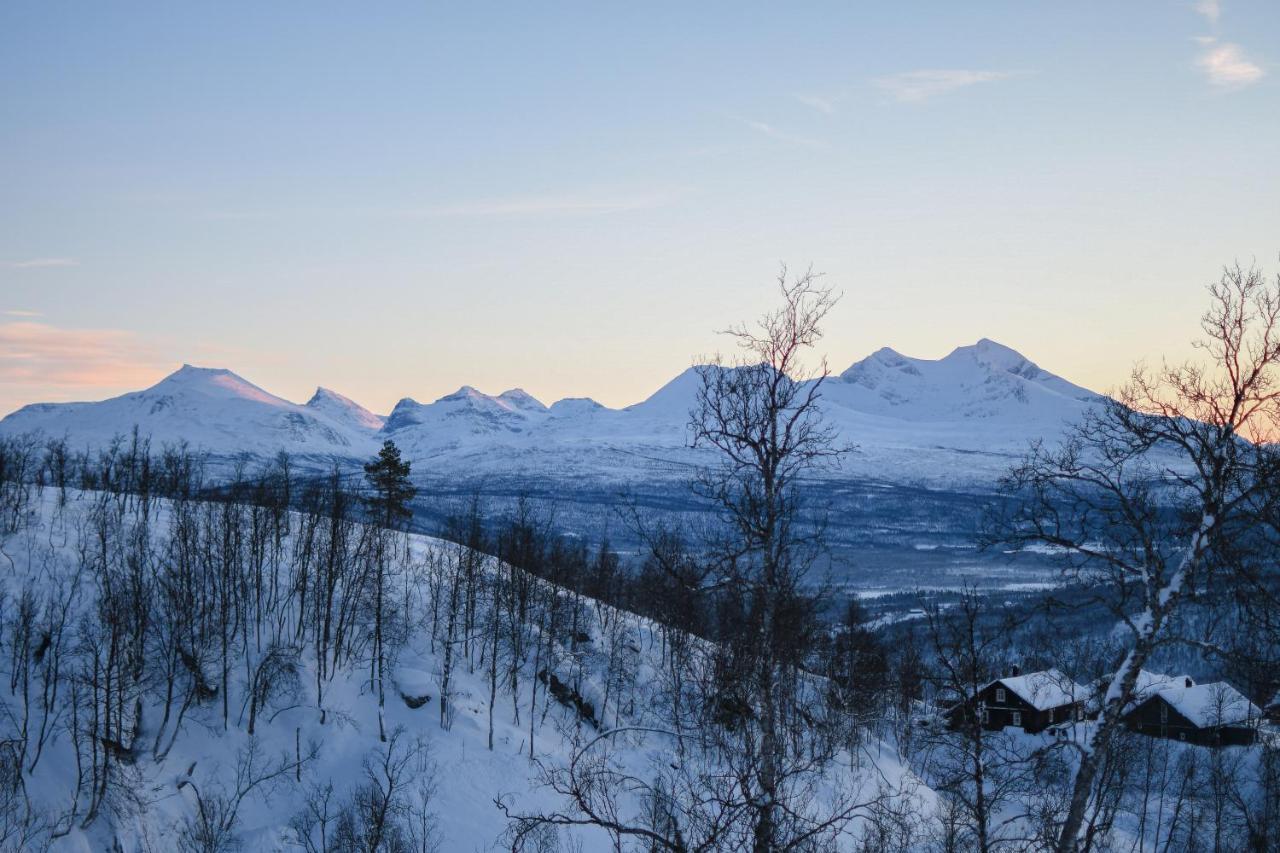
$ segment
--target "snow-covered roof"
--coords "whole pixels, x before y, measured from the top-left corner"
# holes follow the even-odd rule
[[[1259,718],[1262,711],[1225,681],[1187,687],[1172,686],[1161,689],[1156,693],[1180,714],[1198,727],[1203,728],[1243,723]]]
[[[996,679],[988,685],[999,683],[1011,691],[1038,710],[1046,710],[1084,700],[1089,694],[1088,688],[1077,683],[1056,668],[1014,677]]]
[[[1149,694],[1166,687],[1185,687],[1194,686],[1196,682],[1188,675],[1174,675],[1155,673],[1145,670],[1140,670],[1135,683],[1135,694]]]
[[[1135,683],[1133,700],[1126,705],[1126,712],[1166,689],[1194,687],[1196,682],[1188,675],[1172,675],[1140,670]]]

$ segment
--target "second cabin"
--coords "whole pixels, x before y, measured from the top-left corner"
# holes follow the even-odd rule
[[[1195,685],[1187,678],[1185,683],[1161,687],[1139,697],[1125,715],[1125,721],[1133,729],[1144,734],[1211,746],[1253,744],[1263,712],[1226,682]]]
[[[958,726],[963,721],[978,718],[984,729],[996,731],[1009,727],[1020,728],[1029,733],[1037,733],[1054,724],[1082,719],[1089,691],[1055,668],[1023,675],[1018,674],[994,680],[981,687],[975,695],[951,709],[947,715],[952,726]]]

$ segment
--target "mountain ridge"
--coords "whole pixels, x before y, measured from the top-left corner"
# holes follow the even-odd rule
[[[659,458],[683,464],[691,460],[686,427],[700,381],[698,366],[686,368],[643,400],[621,409],[608,408],[589,398],[566,398],[547,405],[519,387],[491,396],[468,384],[427,404],[406,395],[386,416],[376,415],[352,399],[321,386],[304,405],[278,397],[229,370],[185,365],[149,388],[97,402],[30,404],[0,420],[0,435],[30,432],[69,436],[79,444],[103,444],[137,426],[160,444],[184,441],[215,456],[269,456],[282,449],[305,459],[368,457],[383,438],[393,438],[409,458],[431,460],[433,469],[467,471],[540,470],[553,477],[574,472],[624,480],[636,474],[634,458]],[[1002,458],[1035,439],[1050,438],[1102,397],[1046,370],[1014,350],[984,337],[939,359],[916,359],[884,346],[829,379],[820,391],[823,412],[840,436],[861,447],[858,464],[874,475],[903,480],[928,474],[925,457],[950,456],[941,468],[961,474],[965,463],[957,454],[992,453]]]

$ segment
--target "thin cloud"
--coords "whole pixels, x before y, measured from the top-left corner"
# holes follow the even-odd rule
[[[6,265],[10,268],[17,269],[28,269],[79,266],[79,261],[73,258],[65,257],[49,257],[47,258],[36,258],[13,262]]]
[[[591,194],[554,194],[485,199],[472,201],[412,206],[333,208],[310,208],[298,211],[282,210],[224,211],[210,214],[211,218],[222,220],[249,220],[295,218],[299,216],[388,219],[510,217],[525,216],[592,216],[658,208],[671,204],[684,193],[678,189],[660,189],[645,191]]]
[[[902,102],[920,102],[977,84],[1003,80],[1015,76],[1017,72],[1005,71],[952,69],[948,70],[919,70],[880,77],[873,81],[876,86]]]
[[[1265,74],[1263,68],[1248,58],[1240,46],[1233,43],[1219,43],[1214,39],[1206,37],[1199,40],[1208,46],[1196,60],[1196,65],[1206,76],[1211,83],[1222,88],[1240,88],[1258,82]]]
[[[805,105],[813,109],[826,115],[835,115],[837,99],[813,94],[800,93],[795,95],[796,100]]]
[[[31,318],[43,316],[42,312],[18,309],[11,309],[3,312],[5,316],[25,318]]]
[[[141,343],[133,332],[110,329],[68,329],[31,321],[0,322],[0,386],[38,387],[45,389],[81,389],[134,387],[154,381],[168,363],[149,347]]]
[[[1221,5],[1220,0],[1199,0],[1195,6],[1195,11],[1206,18],[1212,24],[1217,24],[1221,14]]]
[[[827,144],[823,141],[795,134],[785,131],[767,123],[755,120],[743,119],[742,123],[753,130],[772,139],[792,145],[817,149],[826,148]]]

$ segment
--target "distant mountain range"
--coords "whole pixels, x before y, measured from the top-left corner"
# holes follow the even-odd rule
[[[695,367],[682,372],[644,401],[618,410],[581,397],[561,400],[548,406],[518,388],[491,396],[468,386],[428,404],[405,397],[383,418],[337,392],[320,387],[306,404],[287,402],[228,370],[185,366],[152,387],[99,402],[32,404],[0,420],[0,434],[39,433],[68,436],[76,446],[100,446],[138,426],[156,444],[184,442],[218,460],[237,456],[268,457],[284,449],[305,466],[360,460],[371,456],[384,438],[393,438],[420,473],[613,481],[649,480],[682,472],[699,457],[687,447],[687,421],[699,380]],[[885,347],[829,379],[821,391],[824,413],[844,441],[856,447],[835,477],[930,485],[989,482],[1036,439],[1053,439],[1101,397],[1049,372],[1008,347],[985,339],[936,360],[910,358]]]

